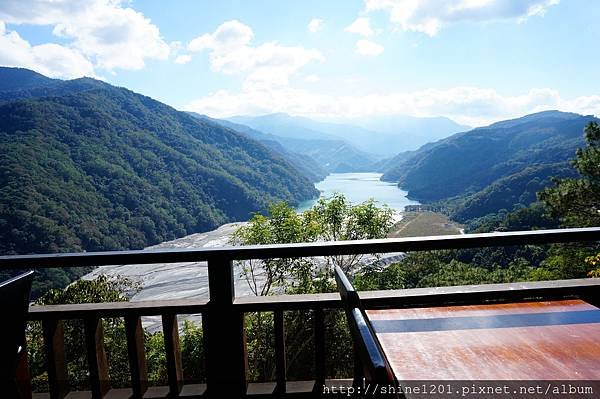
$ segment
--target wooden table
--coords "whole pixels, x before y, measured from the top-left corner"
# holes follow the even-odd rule
[[[600,309],[581,300],[562,300],[556,301],[401,309],[367,310],[367,315],[385,354],[398,381],[439,380],[600,380]]]

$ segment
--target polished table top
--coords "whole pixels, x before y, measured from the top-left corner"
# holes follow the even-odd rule
[[[600,380],[600,309],[581,300],[562,300],[556,301],[401,309],[370,310],[366,312],[398,381],[423,380]]]

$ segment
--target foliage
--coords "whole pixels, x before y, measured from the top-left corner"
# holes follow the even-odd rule
[[[554,176],[566,177],[574,176],[575,172],[570,166],[568,162],[537,165],[527,167],[523,170],[497,180],[488,186],[473,194],[449,201],[442,201],[440,205],[446,205],[452,218],[459,221],[464,221],[495,213],[501,210],[513,211],[525,208],[536,201],[537,192],[550,185]]]
[[[539,194],[540,199],[549,207],[552,215],[560,218],[562,226],[600,226],[600,127],[597,122],[590,122],[585,129],[585,136],[587,147],[578,149],[576,158],[572,163],[580,176],[575,178],[556,180],[554,187],[547,188]]]
[[[280,156],[255,141],[210,121],[203,121],[144,96],[89,78],[66,81],[50,79],[26,69],[0,68],[0,254],[19,254],[137,249],[192,233],[209,230],[229,221],[248,219],[250,213],[266,209],[269,203],[282,200],[295,204],[318,194],[313,185]],[[90,269],[54,269],[38,273],[33,289],[34,298],[53,288],[63,288]],[[0,277],[10,277],[10,272],[3,271]]]
[[[578,178],[560,179],[555,179],[553,187],[549,187],[539,193],[539,198],[549,210],[550,215],[560,220],[561,227],[577,227],[600,226],[600,127],[597,122],[592,121],[585,128],[586,147],[578,149],[572,164],[579,174]],[[598,252],[598,245],[591,244],[572,246],[556,245],[545,262],[546,266],[559,274],[561,278],[590,277],[596,277],[600,274],[594,263],[594,257],[589,255]]]
[[[537,280],[564,279],[600,276],[600,255],[589,255],[598,253],[598,244],[579,243],[538,246],[531,245],[514,247],[468,249],[455,251],[437,251],[422,253],[409,253],[402,261],[379,272],[367,271],[355,277],[355,284],[362,289],[392,289]],[[593,120],[585,128],[587,148],[577,150],[577,158],[571,163],[582,177],[557,180],[554,187],[544,189],[539,195],[541,202],[534,202],[525,208],[520,202],[522,197],[507,196],[506,209],[494,210],[503,202],[498,200],[498,192],[514,190],[521,178],[529,179],[531,169],[509,177],[500,182],[489,186],[475,195],[457,196],[445,202],[454,212],[454,217],[470,217],[474,213],[465,213],[467,209],[481,216],[467,220],[466,231],[472,233],[496,231],[533,230],[541,228],[555,228],[559,226],[594,226],[600,223],[598,196],[600,192],[600,126]],[[545,185],[529,181],[527,188],[539,188]],[[485,208],[481,204],[490,201]],[[476,211],[478,205],[481,212]]]
[[[57,289],[51,290],[36,301],[35,305],[117,302],[125,301],[139,289],[138,285],[129,279],[122,277],[111,278],[101,275],[93,280],[80,280],[61,290]],[[113,388],[128,387],[130,379],[129,368],[124,321],[120,318],[103,319],[104,342],[109,368],[110,383]],[[65,354],[71,387],[75,390],[89,389],[88,372],[83,324],[80,320],[65,321]],[[184,321],[180,340],[184,377],[186,382],[201,382],[205,379],[203,335],[200,327],[189,321]],[[38,391],[48,391],[47,383],[46,362],[41,323],[36,322],[28,324],[27,337],[33,388]],[[152,385],[167,385],[166,359],[164,343],[164,336],[162,332],[150,333],[145,331],[146,360],[149,380]]]
[[[135,292],[139,287],[129,279],[120,277],[112,279],[102,275],[93,280],[79,280],[64,289],[52,289],[36,301],[34,305],[46,305],[88,303],[117,302],[127,301],[127,296]],[[112,385],[116,387],[125,386],[129,380],[127,349],[123,344],[126,340],[123,319],[104,319],[103,323],[106,351],[109,364],[109,371]],[[86,350],[83,324],[82,320],[70,320],[65,322],[65,355],[72,386],[76,389],[86,389],[88,384]],[[38,389],[45,384],[45,356],[43,349],[41,326],[36,322],[28,327],[28,348],[32,356],[31,373],[34,384]]]
[[[498,212],[503,209],[510,212],[520,207],[525,207],[535,200],[535,193],[551,183],[550,176],[569,177],[575,173],[568,163],[576,149],[582,144],[581,132],[586,124],[597,119],[593,117],[555,111],[547,111],[493,124],[464,133],[459,133],[437,142],[428,144],[414,152],[397,158],[384,174],[383,180],[397,182],[404,189],[408,190],[411,197],[422,202],[442,201],[453,218],[462,221]]]
[[[585,262],[589,265],[593,267],[593,269],[588,272],[588,277],[600,278],[600,253],[597,254],[592,256],[589,256],[585,258]]]
[[[312,184],[284,161],[259,144],[220,126],[199,120],[145,97],[106,85],[107,87],[59,97],[20,101],[0,105],[0,251],[4,253],[26,253],[139,248],[194,232],[208,230],[228,221],[245,219],[252,212],[266,208],[271,201],[286,200],[294,204],[317,194]]]
[[[239,245],[268,244],[385,238],[392,224],[392,210],[386,206],[379,207],[371,200],[354,206],[340,193],[328,198],[320,199],[314,207],[303,213],[299,213],[284,203],[271,205],[268,215],[256,214],[246,225],[239,228],[234,235],[233,242]],[[336,291],[332,275],[333,266],[338,265],[352,274],[364,266],[367,257],[359,255],[309,259],[272,259],[261,261],[254,260],[241,263],[241,271],[254,295],[268,295],[274,293],[303,294]],[[314,315],[310,312],[285,312],[285,319],[288,360],[288,374],[291,379],[311,379],[313,360],[313,333]],[[251,365],[251,379],[260,381],[272,380],[274,376],[273,329],[273,318],[271,314],[254,313],[246,315],[249,361]],[[349,354],[348,340],[339,340],[348,335],[345,319],[340,312],[331,312],[326,314],[327,335],[331,342],[329,355],[331,375],[348,375]]]
[[[67,268],[52,268],[38,269],[34,275],[34,279],[32,283],[31,298],[35,300],[47,292],[52,289],[61,289],[67,287],[67,285],[94,269],[91,267],[69,267]],[[22,273],[22,270],[17,270],[8,269],[0,271],[0,281],[3,281]]]
[[[392,210],[386,206],[378,207],[373,199],[357,205],[352,205],[342,194],[335,194],[330,198],[321,198],[314,207],[302,213],[298,213],[285,202],[269,206],[269,215],[255,214],[248,224],[240,227],[233,236],[232,243],[240,245],[269,244],[368,239],[384,238],[392,225]],[[306,259],[271,259],[263,261],[249,261],[241,264],[241,269],[252,293],[256,295],[268,295],[275,290],[279,292],[294,293],[324,292],[333,288],[330,281],[333,266],[338,265],[348,272],[352,272],[366,256],[363,255],[327,257],[321,261]]]
[[[520,208],[510,213],[505,210],[497,213],[488,214],[482,217],[471,219],[467,222],[465,230],[468,233],[480,233],[496,231],[524,231],[540,229],[550,229],[559,227],[559,220],[550,216],[546,207],[540,202],[534,202],[529,206],[524,208]]]

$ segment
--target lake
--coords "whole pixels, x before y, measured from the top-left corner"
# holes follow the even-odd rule
[[[321,197],[331,197],[335,192],[343,194],[354,204],[360,203],[372,198],[380,205],[386,204],[391,208],[399,212],[403,211],[406,205],[415,205],[420,203],[406,198],[407,192],[402,190],[394,183],[380,181],[381,173],[334,173],[329,175],[322,181],[315,184],[315,186],[321,193]],[[309,200],[302,203],[297,207],[298,211],[303,211],[313,206],[317,200]]]

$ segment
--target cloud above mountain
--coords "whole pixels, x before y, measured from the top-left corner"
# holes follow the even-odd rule
[[[289,77],[306,65],[314,61],[321,61],[325,58],[319,51],[298,46],[284,46],[275,41],[265,43],[255,46],[251,44],[254,34],[251,28],[238,20],[230,20],[222,24],[212,33],[206,33],[191,40],[187,45],[187,49],[192,52],[207,51],[211,66],[214,71],[226,74],[245,74],[244,87],[250,89],[280,87],[288,84]]]
[[[339,119],[398,114],[422,117],[444,115],[460,123],[475,126],[485,125],[500,120],[549,109],[557,109],[587,114],[600,114],[600,95],[583,96],[569,99],[562,97],[558,91],[549,89],[533,89],[518,95],[504,95],[493,89],[470,87],[458,87],[446,89],[430,89],[408,92],[377,93],[359,96],[342,96],[328,95],[308,90],[286,87],[267,92],[252,90],[240,92],[230,92],[223,90],[191,102],[184,108],[188,110],[207,114],[214,117],[224,117],[243,114],[257,115],[274,112],[285,112],[290,114],[310,117]]]

